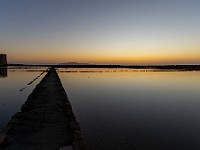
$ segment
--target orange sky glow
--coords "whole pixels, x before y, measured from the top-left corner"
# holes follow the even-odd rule
[[[32,64],[74,62],[80,62],[98,64],[189,64],[200,64],[200,32],[199,28],[200,22],[199,18],[200,10],[200,2],[196,1],[181,3],[177,1],[139,1],[135,0],[131,1],[122,0],[114,1],[95,1],[91,2],[75,1],[53,1],[46,3],[43,1],[35,0],[30,2],[26,1],[22,1],[18,2],[0,1],[0,53],[6,53],[8,56],[8,63],[21,63]]]

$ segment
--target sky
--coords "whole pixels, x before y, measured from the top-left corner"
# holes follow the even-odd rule
[[[194,64],[200,64],[200,0],[0,0],[0,53],[7,53],[9,63],[26,63],[30,64],[51,63],[76,62],[82,62],[102,64]]]

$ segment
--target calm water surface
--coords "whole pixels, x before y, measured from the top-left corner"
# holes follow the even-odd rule
[[[177,150],[199,150],[200,148],[200,95],[200,72],[146,72],[142,70],[100,69],[59,69],[59,75],[73,107],[74,112],[82,128],[84,138],[89,150]],[[26,100],[28,96],[32,91],[36,84],[42,79],[43,75],[31,85],[26,85],[41,73],[44,69],[32,69],[16,69],[0,70],[0,128],[4,127],[13,114],[20,110],[21,106]]]
[[[59,74],[64,87],[67,93],[75,114],[82,128],[84,139],[88,146],[89,150],[172,150],[200,150],[200,144],[200,72],[145,72],[133,70],[121,70],[117,69],[113,70],[85,70],[61,69]]]
[[[34,79],[39,76],[42,71],[46,69],[47,68],[21,68],[15,69],[17,68],[4,69],[0,68],[0,129],[6,126],[7,123],[14,114],[19,111],[22,105],[26,101],[28,96],[32,91],[34,89],[35,85],[39,83],[42,78],[43,78],[44,74],[42,75],[30,85],[26,85],[29,83]]]

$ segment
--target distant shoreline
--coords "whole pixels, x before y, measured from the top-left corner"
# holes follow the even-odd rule
[[[200,65],[51,65],[45,64],[39,65],[31,64],[9,64],[7,65],[1,65],[0,67],[18,66],[25,67],[47,67],[64,68],[118,68],[135,69],[164,69],[181,70],[191,71],[194,70],[200,70]]]

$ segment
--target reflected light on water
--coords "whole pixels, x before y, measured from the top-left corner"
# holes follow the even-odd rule
[[[78,72],[61,72],[59,75],[68,95],[69,99],[72,104],[75,114],[82,128],[84,137],[88,145],[89,149],[94,150],[111,149],[115,150],[134,149],[151,150],[159,149],[166,150],[170,149],[183,150],[191,149],[196,150],[200,149],[199,138],[200,140],[200,132],[199,128],[200,124],[200,120],[197,114],[200,114],[199,88],[200,90],[200,72],[160,72],[124,71],[120,71],[116,69],[113,72],[106,69],[101,72],[82,72],[79,70],[75,70]]]
[[[6,124],[11,117],[13,115],[17,112],[21,110],[20,109],[22,105],[26,100],[28,96],[32,91],[35,86],[39,83],[42,78],[42,76],[31,85],[27,87],[27,84],[40,74],[41,71],[45,70],[45,68],[35,69],[35,71],[32,70],[34,69],[20,69],[12,68],[8,69],[4,68],[3,70],[2,68],[0,75],[1,75],[0,80],[0,96],[1,94],[0,103],[0,128],[5,127]],[[25,87],[27,88],[20,92],[20,89],[24,88]]]

